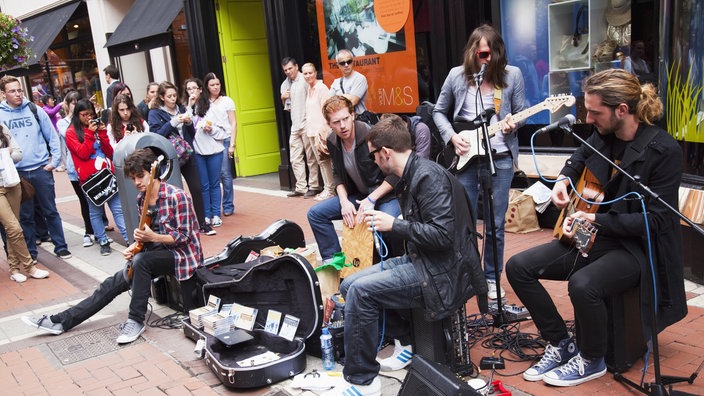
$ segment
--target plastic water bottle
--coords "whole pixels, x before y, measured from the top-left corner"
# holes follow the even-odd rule
[[[320,337],[322,354],[322,366],[324,370],[333,370],[335,366],[334,355],[334,351],[332,341],[332,337],[327,327],[322,328],[322,333]]]

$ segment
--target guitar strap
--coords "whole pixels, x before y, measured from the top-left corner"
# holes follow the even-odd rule
[[[623,159],[620,165],[624,169],[644,154],[646,148],[658,133],[658,128],[653,126],[645,126],[645,127],[631,144],[624,154]]]
[[[494,106],[495,112],[498,116],[500,112],[500,109],[502,97],[502,93],[503,89],[501,88],[494,88],[494,98],[493,96]]]

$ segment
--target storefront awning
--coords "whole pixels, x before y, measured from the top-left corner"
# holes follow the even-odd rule
[[[29,35],[34,37],[34,41],[30,44],[30,48],[32,55],[31,60],[29,63],[30,69],[18,68],[6,71],[10,74],[17,76],[25,75],[39,71],[39,63],[47,50],[81,3],[77,1],[57,8],[45,13],[22,20],[21,26],[27,28]]]
[[[132,7],[107,41],[105,45],[111,57],[121,56],[169,45],[171,41],[170,33],[168,29],[175,18],[184,6],[184,0],[136,0]]]

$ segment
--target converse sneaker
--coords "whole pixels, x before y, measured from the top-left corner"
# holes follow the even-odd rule
[[[497,288],[496,281],[494,280],[487,280],[488,291],[487,294],[488,298],[492,300],[496,300],[497,298]],[[505,291],[502,287],[501,290],[501,298],[505,298]]]
[[[10,275],[10,279],[18,283],[21,283],[26,282],[27,278],[27,277],[19,272],[15,272]]]
[[[122,330],[121,335],[117,338],[116,342],[119,344],[130,343],[136,340],[145,330],[146,326],[142,323],[137,322],[131,319],[129,319],[121,326]]]
[[[83,247],[89,247],[93,245],[94,244],[93,239],[90,234],[85,234],[83,238]]]
[[[60,258],[64,259],[68,259],[72,258],[72,256],[71,252],[66,249],[65,249],[56,253],[56,255]]]
[[[26,316],[22,316],[21,319],[23,322],[32,327],[40,329],[55,335],[63,334],[64,330],[62,323],[56,323],[52,322],[48,316],[45,315],[39,318],[34,318]]]
[[[544,382],[555,386],[574,386],[603,376],[607,370],[604,357],[590,360],[583,358],[579,353],[570,359],[568,363],[554,369],[544,374],[543,379]]]
[[[411,345],[403,346],[400,341],[396,339],[394,342],[394,352],[390,357],[383,359],[376,358],[380,365],[380,371],[384,372],[401,370],[411,364],[413,353],[413,349]]]
[[[110,243],[106,241],[105,243],[100,244],[100,253],[102,256],[106,256],[111,254],[112,250],[110,247]]]
[[[321,394],[321,396],[348,396],[352,395],[357,396],[381,396],[381,384],[378,376],[368,385],[360,385],[352,384],[346,381],[340,385],[327,392]]]
[[[563,364],[578,354],[576,343],[573,338],[568,338],[559,342],[558,346],[553,346],[549,342],[545,348],[544,355],[538,363],[531,367],[523,373],[523,378],[528,381],[538,381],[545,378],[543,377],[546,373]]]
[[[205,225],[209,225],[208,226],[212,225],[211,220],[209,217],[205,217],[204,220]]]
[[[199,231],[200,233],[205,235],[210,236],[216,235],[216,231],[212,229],[212,227],[208,224],[203,224],[205,225],[201,226]]]
[[[211,226],[214,227],[218,227],[222,226],[222,221],[220,217],[218,216],[213,216],[211,222]]]

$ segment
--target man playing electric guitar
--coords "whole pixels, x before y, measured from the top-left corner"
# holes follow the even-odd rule
[[[458,156],[466,154],[473,147],[477,148],[477,142],[455,132],[447,115],[452,113],[452,120],[472,120],[482,111],[481,102],[486,110],[492,109],[499,117],[495,120],[490,120],[494,125],[498,121],[500,129],[490,140],[496,172],[492,177],[493,195],[491,199],[483,199],[483,217],[485,224],[486,237],[484,241],[484,268],[489,290],[488,295],[490,299],[497,299],[495,267],[494,262],[499,266],[499,274],[503,267],[504,237],[504,221],[509,199],[509,191],[518,157],[518,139],[515,132],[516,124],[510,116],[525,109],[524,82],[520,69],[507,64],[504,42],[498,31],[490,25],[481,25],[472,32],[465,47],[463,65],[455,67],[450,71],[444,83],[433,111],[433,118],[446,144],[452,143]],[[456,174],[469,195],[473,213],[478,213],[477,205],[480,188],[479,172],[488,169],[486,156],[479,161],[475,161]],[[474,77],[482,70],[482,64],[486,64],[483,81],[478,88]],[[490,227],[489,201],[493,201],[495,230]],[[496,252],[493,248],[494,237],[496,241]]]
[[[191,284],[190,280],[198,267],[202,266],[203,258],[196,217],[191,198],[182,190],[156,178],[151,182],[152,190],[151,198],[147,206],[150,214],[151,224],[145,225],[144,229],[135,229],[133,234],[135,242],[123,251],[125,258],[131,261],[133,275],[130,281],[122,269],[102,282],[93,294],[74,306],[58,314],[37,318],[21,317],[26,324],[53,334],[60,334],[83,322],[102,309],[121,293],[132,290],[128,318],[116,343],[120,344],[133,342],[145,331],[144,321],[151,288],[151,280],[161,275],[175,275],[185,289]],[[157,157],[150,149],[139,149],[125,159],[124,167],[125,175],[131,179],[139,192],[138,200],[140,209],[144,207],[143,202],[146,190],[151,178],[150,170]],[[184,301],[185,308],[189,309],[193,303],[186,294]],[[138,243],[144,244],[142,250],[138,253],[136,247]]]
[[[658,331],[686,316],[679,218],[659,201],[646,198],[647,221],[642,210],[641,202],[630,193],[640,192],[632,182],[586,146],[580,146],[566,162],[552,192],[552,200],[560,209],[570,202],[567,177],[574,183],[585,170],[589,170],[603,188],[603,201],[594,213],[578,210],[565,218],[561,230],[570,238],[576,221],[599,229],[588,255],[584,256],[575,248],[556,240],[512,256],[506,266],[507,278],[518,296],[530,313],[543,339],[548,342],[541,360],[522,374],[526,381],[543,381],[554,386],[572,386],[600,377],[606,373],[605,357],[607,352],[607,312],[605,300],[640,285],[643,332],[647,340],[652,333],[648,319],[650,282],[646,220],[654,250],[653,258],[657,277]],[[635,176],[672,207],[677,206],[682,167],[682,154],[679,144],[665,131],[652,123],[662,116],[663,106],[652,84],[641,85],[635,76],[621,69],[609,69],[585,78],[583,85],[585,95],[586,121],[594,126],[596,131],[586,141],[631,175]],[[566,325],[540,279],[567,280],[570,299],[573,305],[576,325],[576,340],[569,335]]]

